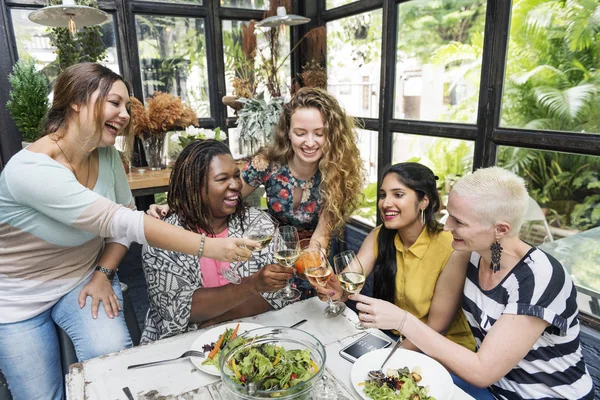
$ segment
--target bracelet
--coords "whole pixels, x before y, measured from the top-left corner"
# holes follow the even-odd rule
[[[397,329],[397,331],[401,333],[406,321],[408,312],[404,310],[404,314],[402,320],[402,321]]]
[[[201,240],[200,245],[197,256],[199,259],[202,258],[204,250],[205,242],[206,238],[206,234],[202,233],[201,236]]]

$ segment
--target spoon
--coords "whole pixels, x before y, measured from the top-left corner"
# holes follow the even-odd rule
[[[401,335],[398,340],[389,354],[382,364],[379,370],[373,370],[368,372],[369,379],[370,378],[376,380],[381,380],[386,378],[386,376],[383,372],[382,370],[385,365],[398,348],[400,347],[404,339]]]

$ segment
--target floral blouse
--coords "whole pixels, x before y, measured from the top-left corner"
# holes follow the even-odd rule
[[[321,179],[321,174],[319,170],[309,180],[301,180],[294,177],[287,165],[271,164],[262,156],[255,156],[245,168],[242,175],[245,182],[256,188],[264,184],[269,212],[283,225],[295,226],[299,230],[314,231],[317,225],[321,204],[321,196],[319,190]],[[301,202],[295,211],[293,207],[293,188],[303,189]]]

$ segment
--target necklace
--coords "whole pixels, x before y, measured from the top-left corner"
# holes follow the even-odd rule
[[[78,178],[75,169],[67,156],[61,147],[58,142],[58,140],[55,140],[55,142],[62,154],[68,162],[76,178],[77,180]],[[88,156],[88,171],[85,186],[87,187],[89,182],[90,170],[91,156]]]

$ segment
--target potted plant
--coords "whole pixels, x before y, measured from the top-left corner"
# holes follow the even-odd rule
[[[189,107],[185,106],[180,98],[169,93],[155,92],[152,97],[148,99],[146,108],[136,97],[131,97],[131,114],[134,126],[134,132],[141,139],[148,164],[151,170],[162,169],[166,167],[164,150],[165,138],[168,131],[176,129],[184,129],[189,126],[198,124],[196,113]]]
[[[42,136],[41,124],[48,110],[49,102],[48,97],[49,87],[48,80],[44,74],[37,72],[33,61],[29,60],[20,60],[14,65],[12,73],[9,76],[9,82],[12,88],[10,95],[10,99],[7,103],[7,107],[17,127],[22,135],[24,147],[29,143],[34,141]]]
[[[227,139],[227,135],[218,127],[213,130],[212,129],[200,128],[193,126],[189,126],[183,131],[177,131],[169,135],[169,139],[167,142],[168,152],[167,156],[170,164],[176,160],[183,148],[195,140],[213,139],[222,141]]]

